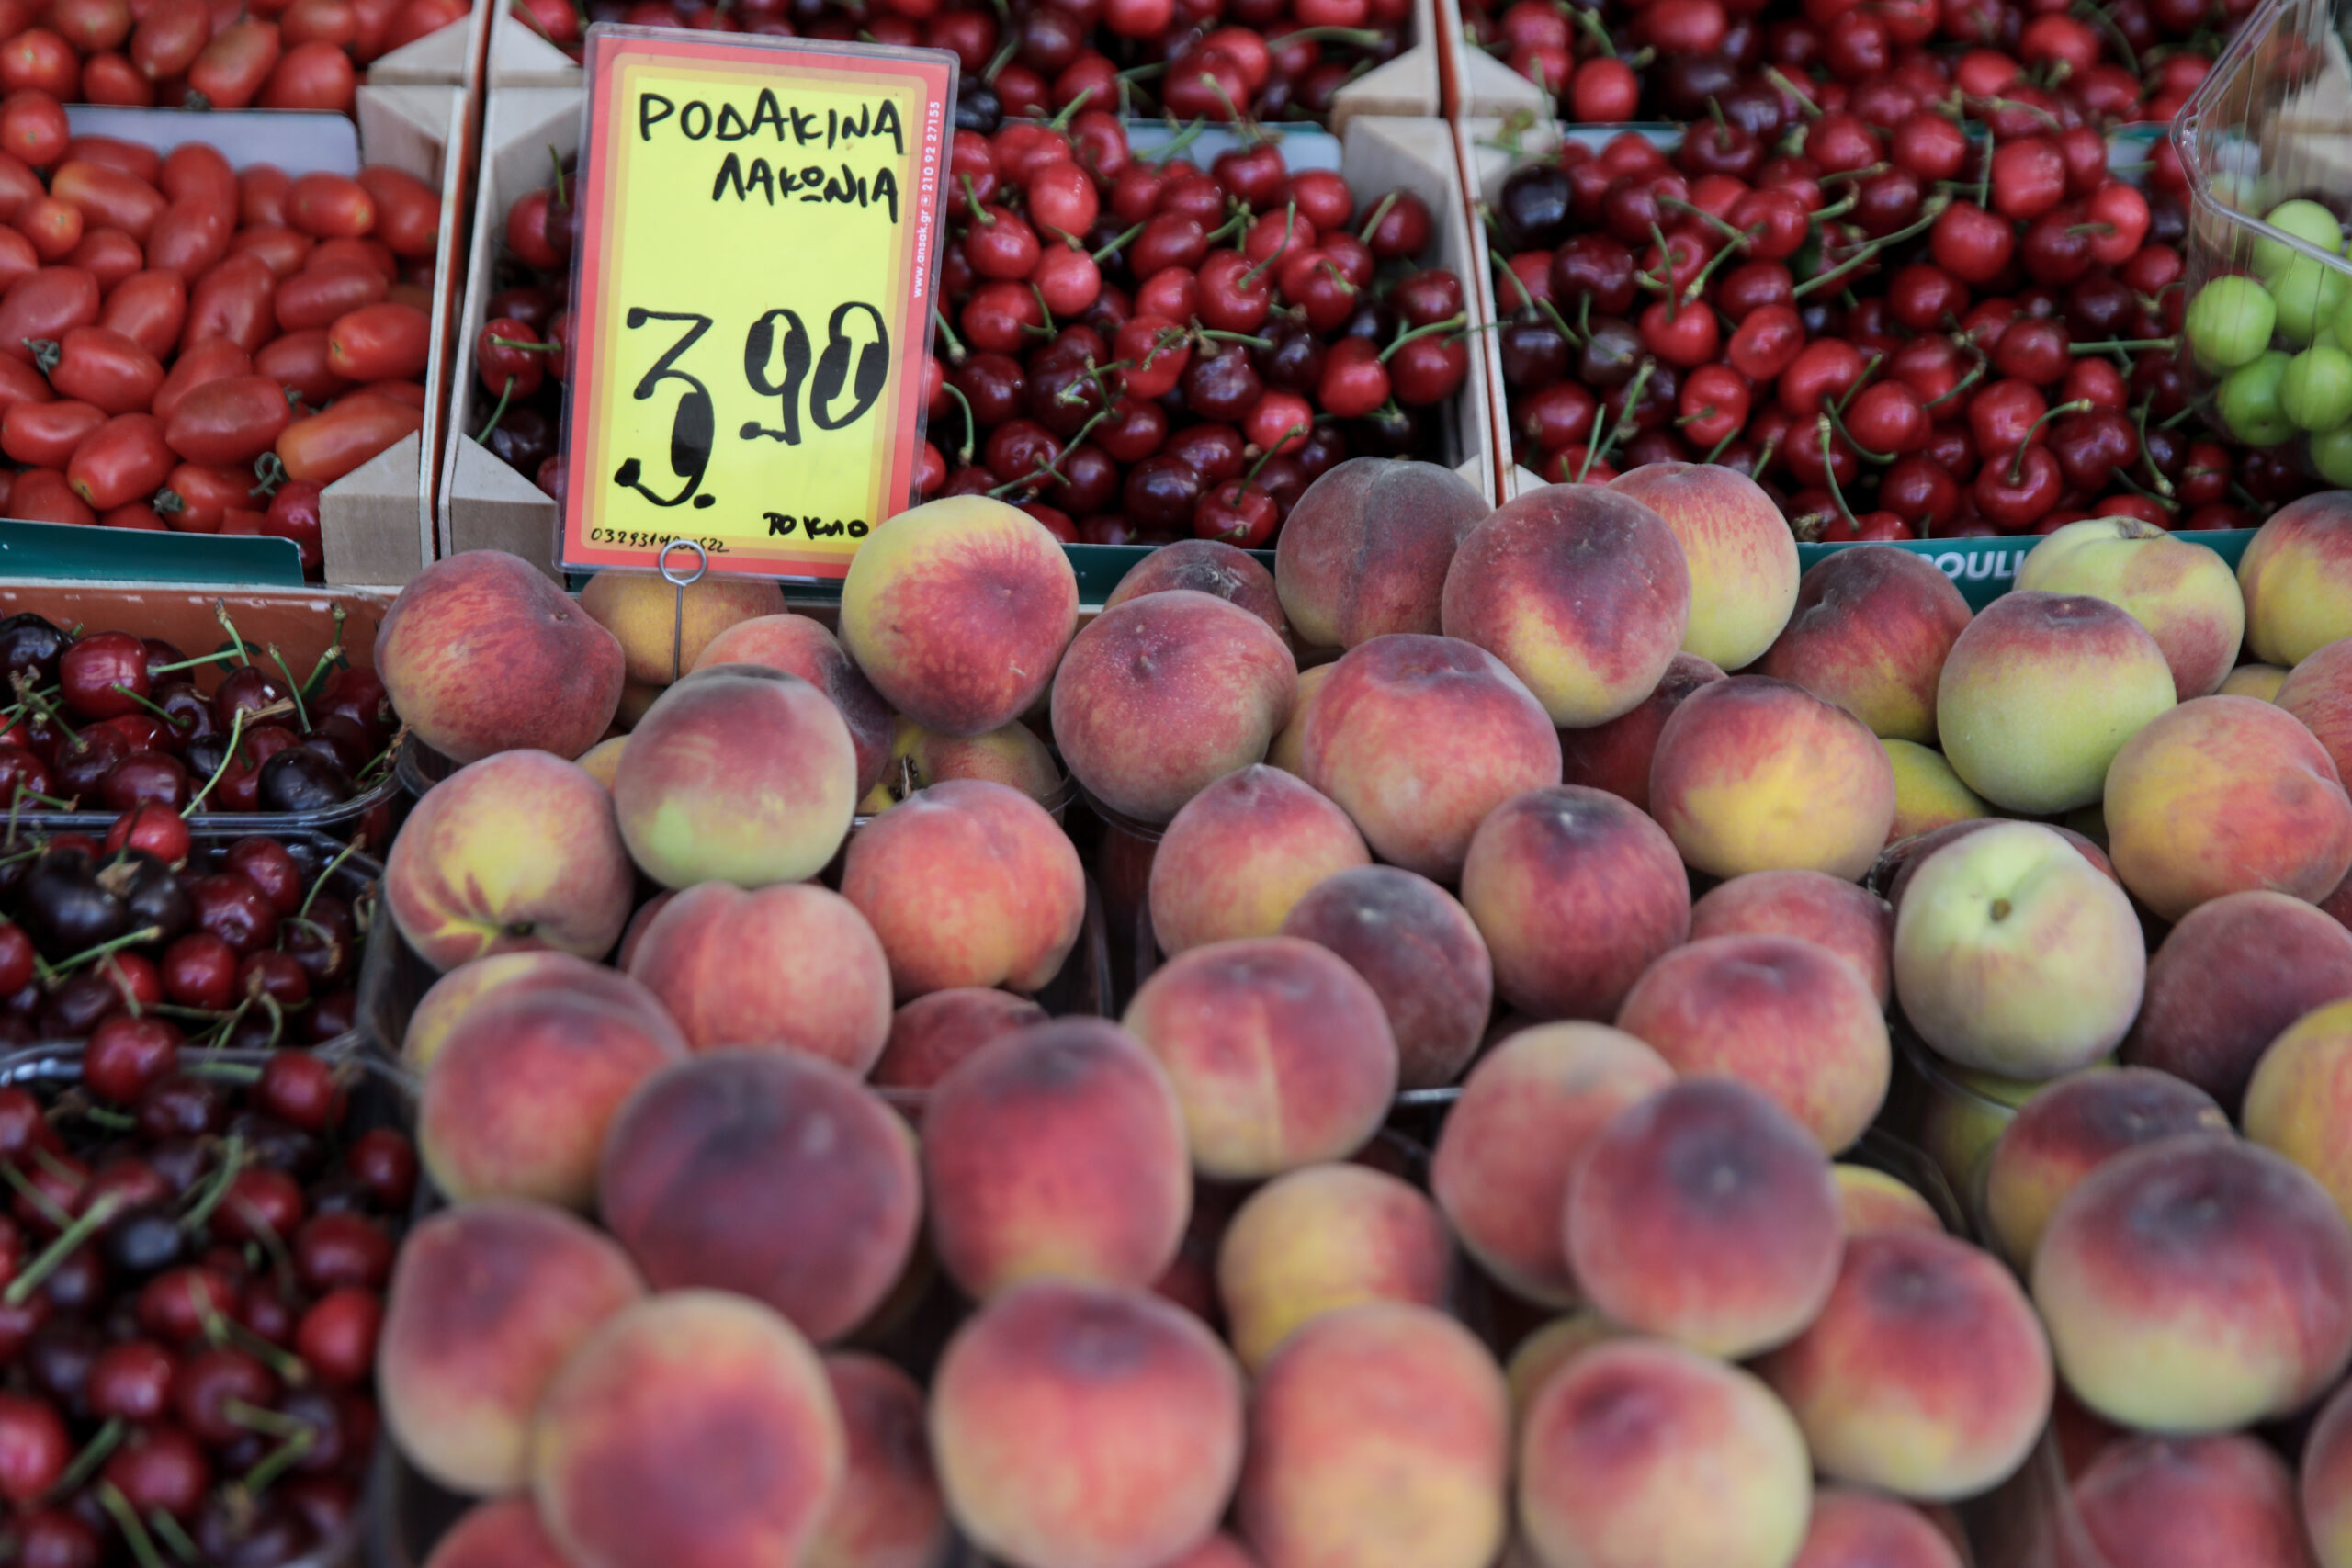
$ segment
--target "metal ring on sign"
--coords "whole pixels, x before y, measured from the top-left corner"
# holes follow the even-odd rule
[[[684,589],[707,572],[707,550],[695,538],[674,537],[665,543],[657,556],[657,570],[664,581],[672,584],[675,592],[673,618],[673,683],[682,677],[682,651]],[[697,565],[689,575],[675,575],[666,562],[670,552],[682,547],[693,550],[697,558]]]

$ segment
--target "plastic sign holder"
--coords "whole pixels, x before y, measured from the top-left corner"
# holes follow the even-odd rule
[[[572,291],[575,333],[566,401],[567,462],[561,559],[567,570],[659,570],[664,552],[689,540],[712,573],[839,580],[870,529],[911,502],[925,426],[922,370],[929,352],[944,235],[944,188],[958,62],[946,51],[597,25],[588,32],[586,124],[574,194],[581,220]]]

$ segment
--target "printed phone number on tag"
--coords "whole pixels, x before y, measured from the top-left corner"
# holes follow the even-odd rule
[[[634,547],[664,547],[676,543],[694,543],[712,554],[728,553],[729,547],[724,540],[714,537],[700,537],[596,527],[589,532],[592,543]]]

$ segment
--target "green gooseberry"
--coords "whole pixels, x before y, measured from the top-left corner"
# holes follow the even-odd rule
[[[2268,346],[2277,318],[2277,303],[2258,281],[2243,276],[2230,275],[2211,278],[2190,302],[2183,324],[2198,364],[2211,372],[2228,371],[2256,361]]]
[[[2324,480],[2338,487],[2352,487],[2352,424],[2346,424],[2328,431],[2315,434],[2310,438],[2309,449],[2312,464]]]
[[[2334,346],[2322,344],[2309,348],[2292,356],[2281,376],[2277,392],[2279,408],[2296,425],[2306,431],[2333,430],[2352,419],[2352,355]]]
[[[2280,204],[2267,213],[2266,221],[2271,226],[2331,254],[2343,254],[2344,240],[2341,223],[2326,208],[2308,199],[2292,199]],[[2253,258],[2256,272],[2267,279],[2299,255],[2291,247],[2266,237],[2256,237],[2253,243]]]
[[[2279,387],[2290,357],[2282,351],[2272,350],[2227,375],[2217,390],[2217,403],[2223,421],[2234,437],[2252,446],[2267,446],[2289,440],[2299,429],[2279,405]]]
[[[2277,309],[2276,331],[2296,347],[2309,344],[2332,330],[2346,297],[2352,294],[2352,281],[2341,271],[2308,257],[2296,256],[2268,283]]]

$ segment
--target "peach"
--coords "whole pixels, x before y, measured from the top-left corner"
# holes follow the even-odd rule
[[[1169,1070],[1183,1110],[1193,1162],[1198,1173],[1215,1179],[1251,1179],[1350,1155],[1372,1136],[1388,1108],[1397,1073],[1395,1042],[1375,991],[1329,951],[1295,938],[1276,937],[1215,943],[1179,954],[1139,986],[1123,1021]]]
[[[902,1122],[856,1080],[830,1062],[796,1052],[726,1050],[705,1053],[651,1077],[615,1118],[604,1148],[598,1184],[604,1221],[659,1290],[724,1289],[764,1302],[816,1342],[833,1340],[864,1321],[891,1291],[918,1237],[922,1205],[913,1140]]]
[[[1261,1568],[1256,1559],[1234,1538],[1220,1533],[1208,1538],[1198,1546],[1170,1561],[1162,1568]]]
[[[2295,1481],[2277,1454],[2252,1435],[2235,1434],[2182,1438],[2140,1437],[2102,1452],[2075,1483],[2071,1493],[2082,1527],[2107,1562],[2146,1568],[2308,1568],[2313,1559],[2298,1506]]]
[[[786,1321],[757,1302],[718,1291],[671,1292],[626,1307],[600,1326],[550,1382],[533,1423],[532,1489],[548,1534],[581,1568],[789,1568],[799,1562],[843,1489],[847,1461],[843,1427],[818,1356]]]
[[[1531,1302],[1562,1307],[1576,1303],[1578,1292],[1566,1255],[1562,1219],[1572,1169],[1590,1140],[1619,1111],[1673,1082],[1674,1069],[1643,1042],[1600,1024],[1571,1022],[1538,1026],[1512,1035],[1477,1061],[1441,1130],[1430,1170],[1430,1191],[1473,1258],[1508,1290]]]
[[[1525,492],[1499,508],[1464,537],[1446,577],[1442,616],[1444,635],[1464,638],[1497,655],[1534,694],[1557,727],[1577,728],[1599,724],[1634,709],[1655,688],[1683,644],[1691,615],[1691,576],[1676,534],[1655,511],[1632,496],[1597,486],[1554,485]]]
[[[882,1054],[871,1076],[876,1086],[905,1089],[927,1089],[973,1052],[1018,1030],[1046,1021],[1047,1012],[1033,1000],[1006,991],[984,987],[956,987],[926,994],[905,1004],[895,1011]]]
[[[1944,662],[1973,614],[1958,588],[1927,556],[1888,545],[1861,545],[1829,555],[1804,572],[1788,626],[1757,666],[1757,672],[1795,683],[1849,712],[1881,738],[1932,745],[1937,738],[1937,691]]]
[[[852,840],[842,874],[842,894],[865,916],[888,957],[895,996],[902,1002],[933,990],[999,985],[1031,993],[1051,981],[1076,943],[1086,916],[1085,874],[1074,846],[1045,808],[1012,788],[981,780],[956,780],[934,785],[876,818]]]
[[[1812,1320],[1830,1293],[1844,1242],[1837,1185],[1816,1139],[1760,1092],[1732,1078],[1691,1078],[1677,1082],[1622,1109],[1589,1138],[1571,1170],[1565,1208],[1566,1254],[1571,1274],[1592,1305],[1618,1324],[1731,1359],[1791,1340]]]
[[[1739,1079],[1762,1091],[1834,1154],[1855,1143],[1883,1104],[1892,1074],[1892,1048],[1883,1011],[1860,971],[1831,951],[1796,937],[1761,935],[1698,939],[1658,958],[1632,987],[1616,1017],[1617,1027],[1651,1045],[1679,1074],[1722,1076]]]
[[[1378,997],[1397,1044],[1399,1089],[1434,1088],[1453,1082],[1476,1052],[1493,1004],[1493,969],[1487,945],[1466,910],[1441,887],[1417,874],[1389,866],[1365,866],[1326,876],[1295,903],[1278,931],[1330,949],[1366,980]]]
[[[579,605],[621,641],[630,682],[665,686],[696,667],[709,643],[725,630],[753,618],[783,615],[786,605],[780,587],[770,580],[728,575],[707,575],[680,589],[659,575],[638,571],[605,570],[594,574],[580,593]]]
[[[2342,491],[2308,495],[2279,509],[2259,528],[2239,559],[2238,579],[2245,604],[2247,650],[2263,662],[2291,669],[2325,644],[2352,634],[2352,504]]]
[[[1667,523],[1681,547],[1690,579],[1689,620],[1682,649],[1728,671],[1747,667],[1771,648],[1790,618],[1799,591],[1799,558],[1794,536],[1778,507],[1757,483],[1736,468],[1669,460],[1640,466],[1611,480],[1607,488],[1646,504]]]
[[[620,971],[627,971],[645,931],[676,896],[676,890],[662,889],[641,904],[630,917],[614,957],[614,962]]]
[[[1887,841],[1891,844],[1956,823],[1990,817],[1993,807],[1966,786],[1940,752],[1907,740],[1882,740],[1894,775],[1896,806]]]
[[[1154,859],[1148,888],[1152,928],[1162,952],[1172,954],[1212,942],[1274,935],[1305,893],[1334,874],[1371,864],[1363,837],[1340,808],[1289,773],[1254,763],[1218,779],[1186,802],[1168,825]]]
[[[1838,1190],[1843,1227],[1849,1238],[1861,1232],[1883,1226],[1914,1228],[1941,1233],[1944,1227],[1938,1212],[1916,1188],[1893,1174],[1860,1164],[1839,1163],[1832,1168]]]
[[[1243,1433],[1242,1384],[1233,1363],[1207,1329],[1182,1310],[1141,1291],[1041,1280],[1012,1290],[988,1303],[950,1339],[933,1382],[930,1425],[933,1453],[952,1517],[983,1551],[1035,1568],[1152,1568],[1199,1544],[1216,1526],[1241,1467]]]
[[[1291,713],[1296,682],[1295,664],[1279,635],[1245,609],[1193,590],[1172,590],[1139,597],[1096,617],[1074,640],[1053,682],[1051,725],[1066,765],[1082,786],[1114,811],[1148,823],[1165,823],[1188,800],[1217,777],[1261,761]]]
[[[644,1295],[644,1284],[624,1251],[607,1236],[567,1212],[522,1201],[488,1200],[442,1211],[418,1223],[398,1251],[378,1347],[379,1388],[385,1420],[404,1456],[435,1483],[469,1495],[508,1492],[525,1483],[530,1416],[549,1377],[605,1318]]]
[[[640,1010],[660,1028],[671,1022],[657,998],[644,987],[616,970],[560,952],[503,953],[464,964],[437,979],[420,998],[411,1014],[401,1047],[402,1058],[411,1068],[421,1073],[428,1069],[451,1031],[469,1010],[492,996],[556,989],[582,992],[618,1007]]]
[[[1355,1164],[1327,1164],[1293,1170],[1259,1189],[1234,1213],[1216,1258],[1216,1285],[1233,1349],[1245,1369],[1254,1373],[1290,1335],[1326,1314],[1371,1301],[1402,1302],[1442,1309],[1451,1280],[1453,1253],[1445,1224],[1427,1198],[1397,1178]]]
[[[2018,1080],[1962,1068],[1939,1059],[1918,1063],[1925,1089],[1915,1133],[1920,1148],[1929,1156],[1956,1197],[1973,1210],[1981,1208],[1984,1168],[1986,1158],[2019,1107],[2041,1089],[2041,1080]],[[2093,1066],[2112,1066],[2113,1058],[2102,1058]]]
[[[2086,1066],[2120,1043],[2140,1007],[2147,970],[2143,938],[2127,896],[2052,829],[2033,823],[2003,823],[1957,836],[1918,863],[1897,901],[1893,963],[1896,996],[1909,1021],[1926,1043],[1962,1066],[2013,1078],[2045,1079]]]
[[[1379,1301],[1328,1313],[1292,1334],[1260,1371],[1250,1414],[1250,1437],[1236,1512],[1243,1534],[1268,1568],[1347,1563],[1359,1568],[1486,1568],[1504,1543],[1510,1439],[1508,1397],[1502,1378],[1486,1349],[1460,1325],[1429,1307]]]
[[[1805,1537],[1812,1496],[1811,1466],[1796,1422],[1762,1382],[1750,1374],[1668,1343],[1629,1338],[1595,1346],[1580,1353],[1543,1386],[1526,1415],[1518,1446],[1518,1496],[1520,1527],[1543,1562],[1602,1568],[1787,1568]]]
[[[619,937],[632,904],[633,874],[609,795],[582,767],[543,751],[516,750],[470,763],[435,784],[417,802],[389,852],[384,876],[384,899],[402,936],[429,965],[445,970],[494,953],[552,949],[592,959],[602,957]]]
[[[824,625],[803,614],[781,613],[741,621],[718,633],[690,665],[692,670],[722,663],[761,665],[796,675],[812,684],[833,704],[846,723],[854,749],[860,795],[884,780],[897,719],[890,707]]]
[[[1497,990],[1509,1004],[1532,1017],[1607,1020],[1648,964],[1687,937],[1690,907],[1688,880],[1672,843],[1655,822],[1618,796],[1576,785],[1530,790],[1501,804],[1478,826],[1461,876],[1463,904],[1485,938],[1493,962]]]
[[[944,1508],[927,1445],[923,1392],[907,1373],[875,1355],[835,1351],[822,1357],[823,1371],[844,1428],[847,1453],[844,1483],[797,1568],[936,1568],[950,1541]]]
[[[1916,1508],[1893,1499],[1861,1491],[1829,1486],[1815,1492],[1804,1543],[1790,1568],[1965,1568],[1963,1560],[1951,1540]]]
[[[2247,697],[2214,696],[2187,702],[2147,725],[2117,755],[2106,778],[2105,812],[2109,853],[2123,885],[2159,916],[2176,921],[2209,899],[2249,889],[2270,889],[2312,902],[2327,896],[2352,868],[2352,804],[2326,751],[2290,710]]]
[[[668,1019],[624,1009],[584,991],[538,989],[492,997],[468,1011],[449,1032],[425,1077],[419,1101],[417,1139],[424,1166],[444,1196],[457,1202],[489,1197],[529,1198],[584,1210],[595,1201],[597,1156],[608,1124],[639,1083],[686,1055],[685,1042]]]
[[[1520,1342],[1505,1367],[1506,1384],[1510,1396],[1514,1432],[1523,1429],[1526,1415],[1544,1385],[1577,1355],[1597,1345],[1625,1337],[1625,1332],[1589,1309],[1573,1312],[1549,1322]]]
[[[964,738],[936,734],[899,719],[881,787],[895,801],[938,783],[958,778],[981,779],[1011,786],[1044,804],[1061,790],[1063,776],[1044,742],[1024,724],[1017,722],[978,737]]]
[[[1898,911],[1910,880],[1919,864],[1937,850],[1960,838],[1998,824],[2003,818],[1985,818],[1946,826],[1889,846],[1868,879],[1874,886],[1884,886],[1887,899]],[[2082,833],[2064,826],[2051,826],[2085,861],[2120,886],[2110,862],[2100,845]]]
[[[1304,745],[1306,716],[1314,695],[1331,674],[1336,665],[1327,663],[1302,670],[1298,673],[1292,709],[1288,719],[1269,745],[1265,762],[1295,775],[1304,777]]]
[[[2324,912],[2280,893],[2251,892],[2227,895],[2199,907],[2172,929],[2150,962],[2145,999],[2122,1052],[2125,1060],[2186,1079],[2233,1111],[2267,1047],[2292,1022],[2324,1003],[2352,996],[2352,934]]]
[[[2014,589],[2093,596],[2122,607],[2152,633],[2173,672],[2176,696],[2181,703],[2214,693],[2235,664],[2245,628],[2245,604],[2232,570],[2214,550],[2139,518],[2106,517],[2073,523],[2055,530],[2032,547],[2017,569]]]
[[[1938,731],[1945,757],[1970,789],[2007,811],[2035,815],[2061,814],[2098,800],[2109,764],[2133,734],[2176,705],[2172,671],[2154,637],[2126,611],[2099,598],[2014,591],[1995,599],[1955,639],[1939,678],[1937,700]]]
[[[1229,602],[1262,619],[1280,635],[1289,631],[1273,575],[1250,552],[1227,542],[1204,538],[1181,539],[1148,552],[1124,574],[1103,604],[1105,611],[1141,595],[1174,590],[1198,591]]]
[[[504,551],[477,550],[450,555],[427,566],[404,586],[379,624],[372,661],[397,711],[414,737],[459,764],[507,750],[537,750],[573,759],[595,743],[613,723],[625,677],[623,645],[538,569]]]
[[[2288,673],[2273,698],[2275,705],[2301,722],[2319,740],[2341,777],[2346,765],[2352,762],[2352,637],[2323,646]]]
[[[931,1240],[944,1268],[966,1294],[983,1302],[1029,1280],[1050,1276],[1109,1285],[1148,1286],[1173,1262],[1185,1230],[1192,1189],[1182,1111],[1166,1072],[1128,1032],[1101,1018],[1072,1018],[1019,1031],[968,1055],[937,1083],[924,1110],[922,1162]]]
[[[617,772],[619,760],[626,749],[628,736],[616,735],[599,742],[577,759],[580,765],[608,791]]]
[[[639,723],[616,773],[612,799],[630,856],[651,879],[673,889],[706,881],[728,881],[745,887],[806,880],[830,863],[847,834],[856,800],[856,759],[849,730],[839,711],[819,689],[795,675],[758,665],[705,665],[664,692]]]
[[[1853,883],[1813,871],[1791,869],[1751,873],[1720,884],[1692,904],[1690,937],[1694,941],[1720,936],[1770,935],[1800,938],[1847,960],[1860,975],[1883,1007],[1890,998],[1893,909],[1886,900]]]
[[[2229,1130],[2229,1120],[2206,1092],[2168,1074],[2136,1067],[2086,1072],[2051,1084],[2024,1102],[1993,1147],[1984,1170],[1984,1228],[2004,1256],[2021,1271],[2028,1269],[2056,1204],[2090,1171],[2128,1149],[2182,1133]]]
[[[1457,638],[1398,635],[1373,639],[1344,654],[1314,697],[1303,739],[1303,777],[1345,809],[1380,858],[1444,884],[1458,879],[1475,829],[1493,808],[1523,791],[1558,783],[1561,753],[1557,731],[1530,691],[1494,655]]]
[[[1760,676],[1737,676],[1704,686],[1678,707],[1661,732],[1653,764],[1650,808],[1691,868],[1724,878],[1771,868],[1814,869],[1851,881],[1860,878],[1884,846],[1895,809],[1894,777],[1885,752],[1866,727],[1849,714],[1791,683]]]
[[[1603,789],[1645,810],[1649,807],[1651,773],[1658,737],[1670,716],[1690,694],[1706,684],[1724,678],[1724,671],[1693,654],[1678,652],[1658,682],[1638,705],[1617,717],[1591,727],[1560,730],[1564,783]]]
[[[1396,633],[1434,634],[1440,630],[1441,596],[1450,566],[1465,534],[1491,512],[1490,500],[1455,472],[1437,465],[1374,457],[1344,460],[1315,479],[1295,504],[1276,542],[1275,581],[1283,610],[1303,645],[1351,649],[1379,636]]]
[[[2319,1568],[2346,1568],[2352,1563],[2352,1393],[2341,1388],[2324,1405],[2305,1440],[2301,1465],[2300,1496],[2303,1517],[2318,1556]]]
[[[842,645],[888,704],[926,728],[962,737],[983,734],[1018,719],[1042,695],[1076,629],[1079,598],[1075,572],[1050,531],[1018,509],[987,496],[968,495],[934,501],[891,517],[862,544],[842,583],[840,622]]]
[[[2217,694],[2242,695],[2274,702],[2289,671],[2272,665],[2250,663],[2240,665],[2229,672],[2218,689]]]
[[[2312,1010],[2282,1032],[2263,1054],[2248,1086],[2243,1108],[2244,1128],[2248,1138],[2293,1161],[2318,1179],[2348,1216],[2352,1216],[2352,1143],[2341,1135],[2343,1107],[2352,1096],[2352,1002],[2335,1001]]]
[[[1926,1501],[1951,1501],[1977,1495],[1999,1483],[2021,1465],[2049,1420],[2054,1384],[2050,1348],[2023,1291],[1994,1257],[1954,1237],[1913,1227],[1873,1230],[1849,1239],[1830,1297],[1812,1324],[1758,1369],[1794,1413],[1818,1470],[1832,1479]]]
[[[2352,1225],[2317,1181],[2282,1156],[2224,1134],[2191,1134],[2138,1147],[2107,1161],[2079,1181],[2055,1209],[2033,1258],[2032,1290],[2068,1388],[2095,1413],[2141,1429],[2186,1434],[2226,1430],[2297,1410],[2334,1382],[2352,1356]]]
[[[467,1512],[438,1542],[425,1562],[425,1568],[572,1568],[547,1535],[528,1497],[513,1497],[477,1506]]]

